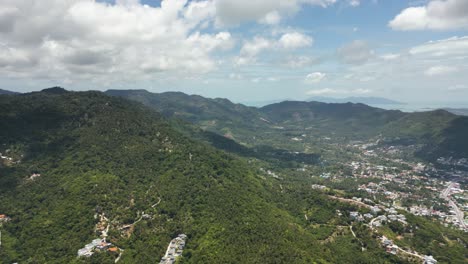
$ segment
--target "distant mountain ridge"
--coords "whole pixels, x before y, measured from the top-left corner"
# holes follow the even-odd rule
[[[464,116],[468,116],[468,108],[446,108],[442,109],[445,110],[454,114]]]
[[[110,90],[107,94],[138,101],[160,112],[169,117],[176,117],[191,122],[200,127],[252,147],[281,142],[281,148],[287,147],[290,138],[288,130],[315,133],[318,137],[332,134],[350,139],[366,139],[379,136],[391,138],[403,138],[426,145],[425,151],[420,153],[424,158],[433,159],[441,156],[468,157],[468,141],[464,133],[468,134],[468,117],[458,116],[443,110],[415,113],[408,113],[397,110],[386,110],[361,103],[333,103],[294,101],[286,101],[265,106],[260,108],[250,107],[240,104],[235,104],[226,99],[211,99],[196,95],[188,95],[181,93],[165,93],[157,94],[139,90],[135,91],[129,90],[122,91]]]
[[[0,95],[3,94],[8,94],[6,95],[11,94],[9,95],[14,94],[20,94],[17,92],[15,92],[7,90],[0,89]]]
[[[405,104],[405,103],[381,97],[354,97],[338,98],[326,97],[322,97],[318,96],[320,97],[313,97],[306,101],[315,101],[327,103],[360,103],[370,105],[401,105]]]

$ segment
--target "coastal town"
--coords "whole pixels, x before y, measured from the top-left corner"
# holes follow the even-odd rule
[[[360,210],[341,211],[337,212],[339,217],[347,217],[351,222],[350,229],[355,238],[352,226],[366,226],[374,234],[382,248],[386,252],[417,263],[434,264],[438,261],[429,254],[425,255],[416,251],[400,240],[405,236],[409,238],[418,227],[411,224],[408,218],[411,215],[437,222],[448,228],[468,233],[468,220],[466,216],[468,209],[468,193],[466,192],[468,175],[468,158],[440,157],[431,163],[415,158],[415,153],[420,150],[419,146],[407,145],[388,145],[377,140],[368,142],[348,142],[334,143],[330,156],[325,156],[320,162],[322,169],[318,170],[312,166],[304,164],[296,170],[295,174],[312,179],[311,189],[317,191],[328,194],[329,198],[354,205]],[[280,180],[282,175],[289,172],[272,171],[265,169],[266,175]],[[337,158],[335,154],[339,148],[346,150],[346,156]],[[397,230],[390,239],[387,234],[388,230]]]
[[[355,179],[358,183],[352,190],[360,198],[354,198],[370,205],[376,205],[385,210],[391,210],[395,208],[414,215],[428,217],[436,219],[445,225],[468,232],[467,220],[465,216],[468,209],[468,194],[464,190],[468,172],[457,168],[441,168],[432,164],[419,161],[408,161],[403,158],[408,146],[379,146],[375,144],[354,144],[346,146],[353,148],[358,153],[352,161],[342,163],[344,170],[333,173],[322,173],[321,178],[326,178],[330,186],[323,187],[333,187],[333,183],[348,178]],[[441,158],[437,161],[465,166],[466,159]]]

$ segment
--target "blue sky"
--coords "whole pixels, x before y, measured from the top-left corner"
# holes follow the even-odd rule
[[[380,96],[409,102],[416,101],[467,101],[468,93],[468,0],[391,1],[377,0],[256,0],[204,0],[198,1],[176,0],[123,0],[113,1],[69,0],[65,1],[45,0],[33,4],[26,0],[5,0],[0,3],[0,46],[0,72],[1,88],[25,92],[57,85],[73,90],[144,89],[155,92],[178,91],[212,97],[226,97],[235,101],[257,101],[281,99],[305,99],[317,96],[343,97],[352,96]]]

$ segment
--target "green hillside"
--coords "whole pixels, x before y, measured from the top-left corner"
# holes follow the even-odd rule
[[[303,102],[287,101],[285,102],[269,105],[261,108],[260,111],[269,117],[268,118],[284,125],[303,127],[311,127],[318,132],[326,134],[331,132],[355,138],[364,138],[376,134],[377,130],[384,125],[405,115],[402,111],[390,111],[376,108],[361,104],[356,104],[350,103],[340,104],[313,102]]]
[[[464,157],[468,156],[468,139],[464,136],[467,129],[468,117],[457,116],[443,110],[417,113],[405,113],[400,111],[380,109],[362,104],[344,103],[345,104],[331,103],[289,101],[268,105],[261,108],[248,107],[240,104],[234,104],[224,99],[210,99],[199,96],[191,96],[181,93],[166,93],[156,94],[141,90],[109,90],[107,94],[121,97],[140,102],[160,112],[169,117],[175,117],[190,122],[203,129],[231,139],[245,147],[265,149],[265,147],[274,147],[274,152],[289,151],[300,152],[320,156],[320,150],[323,146],[317,145],[313,150],[304,150],[301,142],[292,142],[291,138],[305,133],[310,134],[315,138],[332,136],[349,140],[366,140],[379,137],[385,138],[386,142],[412,144],[420,144],[424,146],[418,155],[424,159],[433,160],[438,157],[445,156]],[[212,134],[207,141],[214,139]],[[310,145],[317,144],[313,139]]]
[[[180,92],[152,93],[142,90],[108,90],[105,94],[122,97],[139,102],[154,109],[167,117],[173,117],[182,119],[196,124],[206,130],[212,131],[230,138],[233,138],[241,142],[251,142],[251,131],[260,130],[265,128],[266,122],[262,120],[262,115],[258,112],[256,108],[245,106],[241,104],[235,104],[226,99],[216,98],[218,99],[211,99],[196,95],[188,95]]]
[[[99,221],[98,215],[105,214],[110,224],[108,240],[123,250],[121,263],[153,263],[159,261],[171,239],[181,232],[189,235],[188,242],[181,262],[186,263],[321,263],[333,263],[353,256],[353,263],[372,263],[375,258],[381,259],[381,263],[396,262],[396,258],[385,255],[373,241],[366,252],[357,251],[359,244],[346,233],[337,239],[337,244],[324,245],[319,241],[329,228],[312,228],[311,223],[303,220],[303,212],[308,209],[318,212],[314,222],[322,224],[343,221],[329,213],[342,206],[325,198],[321,194],[308,191],[297,197],[296,192],[280,192],[277,183],[260,175],[245,162],[201,143],[190,140],[175,130],[158,114],[140,105],[94,92],[71,93],[56,88],[43,92],[12,97],[0,96],[0,150],[13,159],[9,162],[2,162],[0,169],[0,213],[8,215],[12,220],[2,227],[2,244],[0,258],[2,263],[80,263],[86,260],[76,258],[77,251],[97,236],[95,228]],[[113,263],[117,255],[110,253],[94,254],[88,261],[92,263]],[[32,180],[32,174],[41,174]],[[121,229],[130,224],[131,229]],[[143,212],[150,216],[143,219]]]

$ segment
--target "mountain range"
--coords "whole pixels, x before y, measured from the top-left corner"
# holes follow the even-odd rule
[[[348,97],[344,98],[322,97],[318,96],[316,97],[310,98],[310,99],[306,101],[315,101],[327,103],[360,103],[370,105],[400,105],[405,104],[405,103],[385,98],[379,97]]]
[[[159,94],[138,90],[109,90],[106,94],[122,97],[140,102],[162,113],[168,117],[177,117],[197,125],[204,129],[230,138],[245,146],[274,145],[283,148],[287,146],[279,143],[285,141],[290,132],[300,134],[312,132],[322,136],[334,135],[354,139],[359,139],[382,136],[390,141],[402,139],[424,145],[424,151],[420,153],[421,157],[432,161],[440,156],[466,157],[468,153],[468,140],[463,135],[468,132],[467,117],[459,116],[443,110],[424,112],[407,113],[396,110],[386,110],[369,106],[361,103],[330,103],[294,101],[285,101],[258,108],[235,104],[226,99],[211,99],[198,96],[191,96],[180,93],[163,93]]]
[[[305,180],[287,174],[277,175],[270,171],[276,168],[318,164],[321,155],[330,155],[320,149],[304,150],[299,138],[306,132],[312,139],[326,137],[358,139],[360,131],[370,138],[386,133],[387,140],[406,137],[438,153],[465,154],[467,119],[442,111],[413,114],[379,109],[360,104],[329,104],[314,102],[284,102],[259,108],[235,104],[225,99],[211,99],[179,93],[152,94],[146,91],[69,92],[59,86],[41,91],[14,96],[0,95],[0,154],[0,215],[7,215],[11,220],[2,224],[0,258],[5,263],[148,263],[159,262],[172,238],[187,233],[187,244],[179,263],[408,263],[405,260],[384,252],[369,229],[359,224],[354,232],[348,216],[337,212],[361,210],[358,206],[329,198],[337,193],[312,190]],[[464,237],[454,231],[422,218],[410,218],[416,229],[414,245],[418,250],[455,263],[464,261],[463,248],[457,241],[464,241]],[[112,251],[95,254],[88,259],[76,258],[77,250],[100,236],[116,247],[117,254]],[[434,243],[424,243],[428,238]]]

